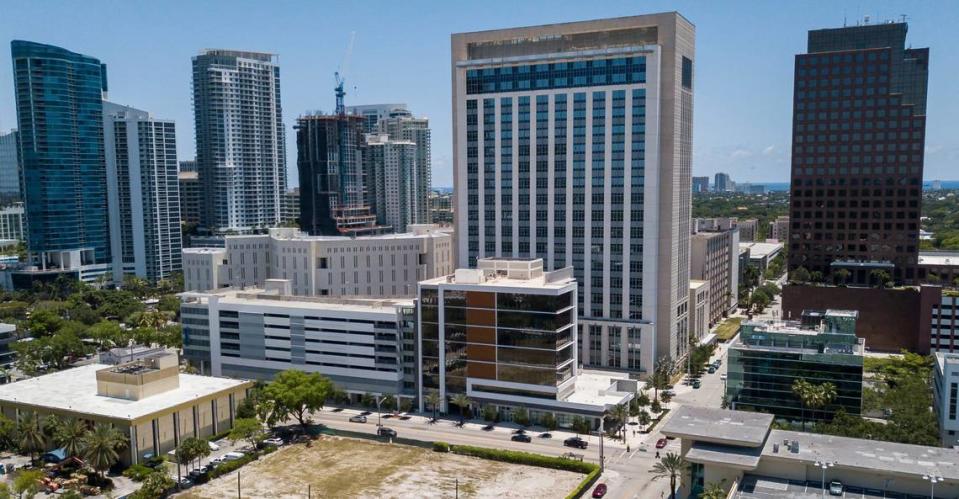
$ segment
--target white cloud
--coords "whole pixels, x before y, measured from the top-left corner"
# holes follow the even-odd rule
[[[770,145],[763,149],[762,154],[765,156],[770,156],[776,153],[776,149],[775,145]]]

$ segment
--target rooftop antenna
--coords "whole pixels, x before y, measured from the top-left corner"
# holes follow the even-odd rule
[[[336,103],[336,109],[335,111],[337,115],[344,115],[345,111],[344,98],[346,93],[344,89],[345,77],[347,73],[353,49],[355,38],[355,30],[350,35],[350,40],[346,51],[334,75],[336,85],[335,89]]]

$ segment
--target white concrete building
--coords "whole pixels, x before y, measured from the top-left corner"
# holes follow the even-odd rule
[[[930,332],[931,352],[942,352],[959,353],[959,295],[954,290],[944,289],[939,303],[933,303]]]
[[[689,299],[690,315],[690,332],[691,338],[695,338],[700,341],[709,334],[710,330],[709,295],[709,281],[690,279],[690,295]]]
[[[124,275],[133,275],[153,281],[166,278],[181,270],[181,252],[182,246],[178,168],[176,149],[175,124],[171,121],[154,119],[148,112],[104,101],[103,108],[104,143],[107,168],[107,187],[113,279],[119,283]]]
[[[289,280],[271,279],[266,282],[266,289],[222,290],[207,293],[183,292],[181,309],[183,328],[184,356],[205,373],[250,379],[271,380],[276,373],[288,369],[320,373],[328,377],[341,389],[354,394],[415,395],[416,368],[414,346],[414,311],[412,299],[348,299],[325,297],[297,297],[290,294],[291,288]]]
[[[739,233],[737,227],[725,230],[710,232],[700,232],[693,235],[691,241],[691,274],[693,278],[709,281],[709,291],[710,305],[709,309],[710,325],[717,323],[724,315],[734,312],[738,304],[739,274]]]
[[[676,12],[452,34],[453,153],[457,249],[461,265],[475,267],[479,259],[493,257],[542,258],[548,271],[572,266],[578,285],[583,365],[608,367],[615,335],[632,329],[643,336],[642,362],[628,369],[639,375],[649,373],[658,357],[680,358],[687,348],[688,322],[690,203],[695,27]]]
[[[955,353],[936,352],[935,357],[933,391],[934,406],[939,424],[941,439],[941,445],[945,447],[959,447],[959,354]]]
[[[376,216],[377,224],[392,227],[393,232],[402,233],[407,231],[407,226],[416,222],[414,218],[417,203],[415,185],[418,166],[416,159],[416,146],[414,142],[396,139],[386,134],[366,134],[366,151],[363,157],[368,204]]]
[[[226,287],[263,287],[267,279],[288,279],[291,283],[293,295],[302,296],[413,297],[418,281],[450,273],[453,269],[452,236],[429,225],[412,225],[409,233],[358,237],[332,236],[310,236],[291,228],[274,228],[263,235],[226,236],[224,248],[185,248],[183,252],[185,290],[190,291],[204,291]]]

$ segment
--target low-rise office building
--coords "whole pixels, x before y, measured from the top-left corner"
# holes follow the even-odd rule
[[[959,353],[959,291],[952,289],[943,289],[940,302],[932,304],[930,331],[930,352],[948,352]]]
[[[681,454],[690,465],[679,478],[680,490],[676,497],[697,499],[708,484],[721,484],[731,491],[729,497],[740,499],[803,499],[828,496],[821,486],[837,481],[842,484],[846,497],[877,499],[930,497],[930,476],[942,481],[935,485],[935,497],[955,497],[959,492],[959,450],[772,429],[773,415],[684,405],[677,408],[660,430],[665,436],[681,439]]]
[[[184,356],[204,373],[249,379],[270,380],[279,372],[289,369],[320,373],[332,380],[337,387],[357,396],[367,393],[413,397],[415,393],[416,371],[414,333],[415,316],[412,299],[371,299],[293,296],[288,280],[268,280],[266,289],[227,289],[204,293],[188,292],[182,294],[181,315],[183,334]]]
[[[17,341],[16,330],[16,326],[12,324],[0,323],[0,367],[8,368],[13,365],[13,364],[16,359],[16,353],[11,349],[11,345]]]
[[[759,271],[759,275],[763,275],[768,267],[771,261],[781,254],[784,246],[781,242],[741,242],[739,245],[741,249],[745,248],[749,250],[749,264],[755,266]]]
[[[939,424],[942,446],[959,448],[959,354],[938,352],[935,356],[933,392],[934,406]]]
[[[14,421],[23,412],[34,412],[42,418],[53,415],[63,418],[112,425],[128,438],[127,446],[120,452],[120,463],[126,467],[147,458],[161,455],[177,447],[182,439],[188,437],[204,438],[230,429],[235,419],[236,406],[246,397],[246,391],[254,384],[249,381],[179,373],[177,356],[163,354],[117,365],[90,364],[0,386],[0,412]]]
[[[767,237],[769,239],[774,239],[781,242],[786,243],[789,237],[789,230],[790,220],[788,215],[783,216],[779,216],[774,220],[769,222]]]
[[[700,341],[710,332],[709,321],[709,285],[708,281],[696,280],[690,280],[689,300],[690,316],[690,327],[689,329],[691,337]]]
[[[709,309],[710,325],[714,325],[726,315],[735,311],[738,305],[738,294],[740,273],[739,266],[739,233],[737,228],[721,228],[726,226],[716,229],[710,229],[694,233],[690,239],[690,271],[692,279],[709,281],[709,291],[710,305]]]
[[[466,394],[477,404],[493,406],[504,420],[510,420],[518,407],[526,408],[534,421],[546,413],[554,414],[560,426],[568,426],[574,416],[584,417],[596,428],[606,410],[631,400],[638,384],[626,374],[579,370],[577,340],[577,283],[570,268],[544,273],[542,259],[478,259],[478,269],[459,269],[452,275],[423,281],[419,285],[418,362],[421,366],[420,409],[424,410],[424,394],[431,391],[439,394],[444,411],[449,407],[449,398],[456,394]],[[640,341],[637,337],[620,337],[610,350],[625,354],[628,341]]]
[[[766,412],[790,421],[811,420],[829,420],[840,408],[849,414],[858,415],[862,409],[862,384],[864,341],[856,336],[857,312],[844,310],[805,311],[800,322],[771,321],[767,322],[747,321],[742,323],[739,336],[730,346],[728,352],[728,375],[725,394],[731,406],[736,409]],[[802,379],[817,385],[828,382],[835,386],[836,396],[829,404],[815,409],[805,408],[792,389],[794,381]]]
[[[224,248],[188,248],[183,250],[184,282],[186,291],[207,291],[224,287],[263,287],[267,279],[285,279],[290,281],[295,296],[413,297],[418,281],[450,273],[453,269],[452,236],[432,225],[412,225],[408,233],[356,237],[334,236],[311,236],[292,228],[271,228],[268,234],[227,236]]]

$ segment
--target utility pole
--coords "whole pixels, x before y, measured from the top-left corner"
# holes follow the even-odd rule
[[[241,499],[241,489],[240,480],[241,480],[240,476],[240,472],[238,469],[237,476],[237,499]]]

